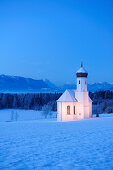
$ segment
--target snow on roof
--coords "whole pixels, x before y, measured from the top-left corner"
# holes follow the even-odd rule
[[[62,95],[57,101],[58,102],[76,102],[77,101],[75,97],[75,92],[72,90],[66,90]]]
[[[90,97],[89,98],[89,102],[93,102]]]
[[[81,68],[76,72],[79,73],[87,73],[87,72],[83,67],[79,67]]]

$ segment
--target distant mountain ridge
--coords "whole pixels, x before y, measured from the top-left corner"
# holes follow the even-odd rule
[[[98,83],[88,84],[88,89],[93,92],[98,91],[104,90],[108,90],[113,91],[113,83],[103,82],[102,83]]]
[[[42,80],[35,80],[31,78],[27,78],[16,76],[0,75],[0,92],[8,92],[12,91],[10,92],[18,91],[16,92],[21,91],[28,91],[26,92],[34,91],[34,92],[39,90],[50,89],[50,88],[47,84],[47,83]]]
[[[94,92],[97,91],[105,90],[109,90],[113,91],[113,83],[104,82],[102,83],[96,83],[88,84],[88,91]],[[61,90],[65,89],[63,90],[68,89],[76,89],[76,84],[65,84],[59,88],[63,89]]]
[[[67,89],[76,89],[76,83],[74,84],[65,84],[62,86],[57,87],[56,85],[55,85],[50,81],[46,79],[44,80],[37,80],[30,78],[26,78],[18,76],[12,76],[4,75],[0,75],[0,92],[26,92],[24,93],[31,92],[63,92]],[[98,83],[88,84],[88,91],[92,91],[93,92],[103,90],[109,90],[113,91],[113,83],[104,82],[102,83]]]

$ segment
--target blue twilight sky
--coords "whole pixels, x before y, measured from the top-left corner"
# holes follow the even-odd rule
[[[76,80],[75,74],[80,65],[81,59],[83,59],[85,68],[88,70],[89,74],[88,80],[90,83],[103,81],[113,82],[113,0],[0,0],[0,74],[16,75],[20,76],[31,77],[37,79],[41,79],[46,78],[56,84],[62,84],[68,82],[72,83]]]

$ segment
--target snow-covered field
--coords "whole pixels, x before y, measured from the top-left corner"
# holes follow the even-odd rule
[[[34,120],[38,120],[45,119],[45,116],[46,112],[42,111],[27,110],[23,110],[19,109],[21,110],[16,109],[18,110],[14,109],[3,109],[5,110],[0,110],[0,122],[4,122],[17,121],[23,121]],[[57,113],[55,112],[49,112],[47,115],[47,119],[55,118]]]
[[[24,169],[26,170],[31,169],[35,170],[36,169],[40,170],[45,169],[60,170],[64,169],[66,170],[75,169],[79,170],[90,169],[102,170],[105,169],[109,170],[113,169],[113,114],[106,114],[98,118],[94,118],[87,120],[76,121],[70,122],[56,122],[55,119],[52,121],[42,119],[38,120],[30,120],[31,115],[28,119],[21,121],[4,122],[6,121],[5,117],[1,119],[3,116],[2,112],[7,115],[8,110],[5,111],[0,111],[0,170],[6,169],[11,170],[20,169],[18,170]],[[27,112],[23,110],[23,114],[27,114]],[[28,116],[30,113],[28,110]]]

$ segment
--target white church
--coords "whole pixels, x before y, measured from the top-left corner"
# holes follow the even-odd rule
[[[83,63],[81,63],[81,65],[80,69],[76,72],[77,80],[77,89],[75,90],[66,90],[62,95],[57,101],[57,120],[60,121],[69,121],[83,119],[87,119],[92,117],[92,101],[89,96],[89,94],[87,90],[87,78],[88,74],[86,70],[83,67]]]

